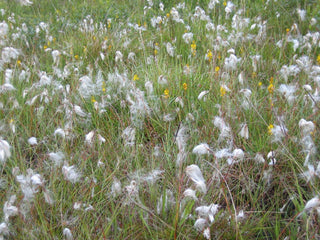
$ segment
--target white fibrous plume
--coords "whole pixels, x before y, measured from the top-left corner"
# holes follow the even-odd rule
[[[137,182],[134,180],[133,179],[130,183],[130,185],[127,185],[125,188],[127,195],[129,201],[128,201],[130,204],[130,200],[139,200],[139,188]]]
[[[16,200],[16,195],[12,195],[9,199],[9,200],[5,202],[3,208],[4,218],[5,222],[8,222],[10,217],[15,216],[18,214],[18,209],[17,207],[13,205]]]
[[[11,148],[8,142],[4,140],[0,139],[0,163],[5,163],[7,159],[11,156],[10,148]]]
[[[214,126],[218,128],[220,131],[220,133],[218,141],[220,141],[226,138],[230,138],[231,136],[231,129],[228,124],[224,121],[224,119],[218,116],[216,116],[213,121]]]
[[[61,166],[61,165],[65,159],[65,157],[63,153],[64,152],[52,152],[48,154],[49,160],[53,162],[54,166]]]
[[[29,201],[33,199],[34,198],[34,194],[38,192],[40,188],[43,188],[44,186],[44,182],[40,174],[35,174],[32,169],[27,169],[27,174],[25,175],[17,175],[16,177],[16,181],[20,183],[21,191],[23,192],[24,196],[24,200]]]
[[[115,56],[115,61],[118,62],[120,61],[121,63],[123,58],[123,53],[122,55],[121,51],[116,51]]]
[[[129,107],[130,109],[131,116],[131,120],[134,126],[140,128],[142,128],[145,117],[149,115],[151,111],[149,106],[144,96],[144,92],[136,88],[137,89],[133,89],[130,93],[130,95],[128,94],[126,98],[130,105]]]
[[[304,152],[306,153],[306,157],[305,159],[304,166],[308,166],[309,161],[311,157],[313,157],[316,153],[316,146],[313,140],[312,134],[315,130],[315,124],[311,121],[306,121],[305,119],[301,119],[299,122],[299,127],[301,132],[302,138],[300,141],[301,144]]]
[[[116,197],[121,194],[122,190],[121,186],[121,182],[116,178],[114,178],[113,181],[111,188],[111,195],[114,197]]]
[[[181,124],[180,128],[177,133],[176,138],[176,143],[178,147],[179,152],[178,154],[176,164],[177,162],[177,166],[180,166],[182,162],[184,162],[185,159],[187,155],[186,150],[187,136],[188,136],[186,132],[187,132],[187,128],[182,125]]]
[[[103,137],[94,130],[91,131],[87,134],[85,136],[85,142],[88,146],[92,146],[97,138],[98,141],[100,145],[101,144],[105,142],[106,141],[104,137]]]
[[[122,133],[122,137],[125,143],[124,145],[127,146],[133,146],[135,143],[135,139],[136,129],[132,127],[127,127]]]
[[[239,136],[241,136],[243,138],[248,139],[249,137],[249,132],[248,125],[245,123],[241,125],[241,130],[240,128]]]
[[[305,206],[303,210],[297,217],[301,216],[301,214],[306,213],[304,212],[309,213],[313,210],[316,209],[319,211],[320,205],[320,200],[318,196],[317,196],[313,198],[308,201]]]
[[[274,126],[271,130],[272,136],[271,134],[272,140],[272,142],[280,142],[286,135],[288,131],[286,127],[282,124],[283,125],[274,125]]]
[[[203,218],[198,218],[195,223],[194,226],[195,227],[197,231],[202,232],[206,229],[204,228],[207,228],[208,224],[207,220]]]
[[[203,101],[206,101],[206,97],[205,96],[210,92],[208,91],[202,91],[198,96],[198,100],[202,100],[203,98]]]
[[[186,44],[190,44],[193,38],[193,33],[189,32],[188,33],[184,33],[182,37]]]
[[[195,209],[195,211],[199,214],[197,215],[201,218],[209,219],[210,223],[213,223],[214,219],[214,217],[218,211],[219,205],[217,204],[212,204],[208,206],[200,206]]]
[[[301,119],[299,122],[299,127],[303,136],[305,136],[311,134],[313,131],[314,133],[315,128],[315,124],[311,121],[306,121],[305,119]]]
[[[212,151],[207,143],[202,143],[198,145],[193,148],[192,153],[199,155],[203,155],[212,153]]]
[[[201,192],[205,194],[207,192],[206,183],[203,176],[201,171],[199,167],[197,165],[193,164],[186,168],[186,173],[189,178],[196,184],[197,189],[201,191]]]
[[[252,91],[249,89],[242,89],[238,92],[242,93],[243,97],[241,101],[242,101],[241,106],[245,109],[247,110],[250,109],[251,104],[250,106],[251,101],[250,103],[250,98],[252,94]]]
[[[76,183],[76,182],[80,181],[81,175],[78,171],[76,167],[74,165],[70,166],[64,165],[62,168],[62,172],[65,179],[66,180],[72,183]]]
[[[167,211],[172,208],[175,204],[175,199],[171,190],[167,189],[166,189],[165,193],[161,195],[157,203],[157,212],[159,215],[162,211],[163,210]]]
[[[285,97],[289,105],[290,103],[290,105],[294,102],[295,98],[294,93],[295,93],[297,89],[295,85],[293,85],[281,84],[279,87],[278,91]]]
[[[170,42],[169,41],[166,45],[166,48],[168,53],[172,58],[174,55],[174,48]]]
[[[66,240],[73,240],[73,236],[71,230],[68,228],[64,228],[63,231],[63,236],[64,236]]]
[[[37,139],[34,137],[32,137],[28,139],[28,143],[32,146],[39,144],[37,143]]]
[[[224,68],[229,71],[233,71],[237,69],[237,65],[241,60],[241,58],[237,58],[236,55],[232,54],[231,53],[229,57],[225,59],[225,63]]]
[[[189,188],[185,190],[183,194],[185,198],[193,199],[193,200],[197,201],[198,199],[196,195],[196,191],[192,190],[194,189]]]

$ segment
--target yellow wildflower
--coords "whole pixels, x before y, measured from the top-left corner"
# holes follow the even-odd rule
[[[223,97],[226,93],[226,89],[222,86],[220,88],[220,96]]]
[[[166,16],[168,19],[170,17],[170,13],[167,13]]]
[[[286,28],[286,32],[289,33],[290,29],[288,28]]]
[[[225,0],[223,3],[223,6],[226,6],[227,4],[227,2]]]
[[[166,89],[165,88],[164,93],[165,98],[169,98],[169,91],[170,90]]]
[[[271,95],[274,91],[274,85],[271,83],[270,83],[267,89],[268,89],[268,90]]]
[[[94,103],[96,102],[95,97],[93,95],[91,98],[91,102]]]
[[[76,60],[79,60],[79,55],[76,55],[74,56]]]
[[[195,41],[193,41],[191,45],[191,50],[193,55],[195,56],[196,52],[196,46],[197,48]]]
[[[102,84],[102,90],[105,94],[106,90],[106,83],[104,81]]]
[[[183,89],[186,91],[188,87],[187,83],[183,83]]]
[[[272,78],[271,76],[269,81],[271,85],[272,83],[273,85],[274,80],[273,76]]]
[[[262,86],[262,82],[260,81],[258,84],[259,88],[260,87]]]
[[[154,55],[157,55],[158,54],[158,50],[156,49],[154,49]]]
[[[17,60],[17,64],[20,68],[21,64],[21,60]]]
[[[221,67],[217,66],[215,68],[215,72],[219,72],[220,68]]]
[[[271,123],[268,127],[268,134],[271,135],[272,135],[272,130],[274,127]]]
[[[137,74],[134,74],[133,79],[135,81],[139,80],[139,78]]]
[[[257,74],[256,72],[252,72],[252,78],[256,78]]]
[[[320,64],[320,53],[317,57],[317,62],[319,66]]]
[[[45,50],[49,47],[46,45],[44,45],[43,48]]]
[[[207,58],[209,62],[211,62],[213,55],[211,51],[212,50],[208,50],[207,54]]]

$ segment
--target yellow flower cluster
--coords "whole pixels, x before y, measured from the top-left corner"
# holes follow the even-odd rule
[[[211,62],[213,57],[213,54],[211,50],[208,50],[207,53],[206,58],[207,56],[208,61]]]
[[[273,77],[271,77],[269,83],[270,83],[267,89],[268,89],[269,93],[272,94],[273,94],[274,90],[273,79]]]
[[[133,79],[135,81],[139,80],[139,78],[137,74],[134,74]]]
[[[169,98],[169,91],[170,90],[166,89],[165,88],[164,93],[165,98]]]
[[[220,88],[220,96],[223,97],[226,93],[226,89],[222,86]]]
[[[193,56],[197,55],[196,54],[196,46],[197,48],[195,41],[193,41],[191,45],[191,51]]]
[[[186,91],[188,87],[187,83],[183,83],[183,89]]]

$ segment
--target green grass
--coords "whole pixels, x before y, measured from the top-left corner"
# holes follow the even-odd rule
[[[311,72],[320,66],[320,48],[315,33],[319,31],[320,9],[316,1],[233,1],[234,7],[229,15],[225,11],[226,2],[220,1],[212,9],[208,8],[209,0],[186,2],[183,8],[180,1],[163,1],[164,11],[159,8],[160,0],[154,0],[151,7],[147,1],[112,1],[102,0],[80,1],[54,0],[46,1],[34,0],[31,6],[23,6],[17,1],[1,1],[0,6],[3,10],[2,21],[8,25],[8,33],[0,38],[0,137],[11,145],[9,158],[0,144],[0,152],[3,160],[0,166],[0,223],[7,223],[8,231],[0,232],[7,239],[67,239],[63,232],[66,227],[70,229],[74,239],[283,239],[319,239],[319,204],[310,211],[303,212],[307,201],[319,195],[319,152],[313,151],[308,162],[315,167],[311,180],[302,174],[309,169],[304,164],[307,155],[303,137],[310,135],[311,146],[319,147],[319,98],[320,82],[315,78],[320,74]],[[201,192],[186,170],[192,164],[199,165],[208,191]],[[236,149],[243,149],[244,158],[230,166],[227,162],[228,157],[218,158],[215,154],[223,148],[231,154]],[[208,206],[214,203],[220,206],[213,219],[198,212],[200,206]],[[279,90],[281,84],[295,86],[294,99],[291,103]],[[191,151],[201,143],[207,143],[210,147],[209,154],[199,156]],[[298,123],[302,119],[313,122],[315,129],[304,134]],[[19,56],[5,61],[5,46],[20,50]],[[67,177],[64,169],[73,164],[79,177],[74,182]],[[281,72],[286,66],[298,66],[299,72],[288,76],[287,81]],[[221,136],[221,129],[213,121],[219,115],[228,129],[226,136]],[[285,127],[287,131],[275,141],[279,132],[267,133],[272,125]],[[228,69],[226,64],[233,51],[239,61],[235,68]],[[196,229],[195,224],[198,218],[203,218],[210,235],[205,235],[204,229]],[[53,152],[62,152],[65,156],[58,165],[48,155]],[[249,20],[248,26],[233,28],[235,15],[243,22]],[[5,211],[13,194],[17,198],[11,205],[16,207],[11,215]],[[248,125],[249,139],[244,139],[239,133],[244,123]],[[189,188],[194,189],[197,200],[184,197],[184,191]],[[267,156],[273,150],[277,163],[271,167]],[[135,129],[133,139],[125,139],[125,129]],[[185,130],[183,149],[179,148],[178,134]],[[298,61],[306,57],[312,66],[305,69]],[[198,5],[205,11],[204,21],[194,16],[199,12]],[[188,32],[193,32],[193,39],[188,43],[181,37]],[[261,55],[255,70],[251,59],[255,55]],[[307,10],[305,20],[300,19],[297,9]],[[39,84],[43,74],[50,78],[49,84]],[[266,163],[259,163],[254,159],[259,152],[264,158]],[[174,47],[174,55],[170,56],[167,50],[168,41]],[[55,63],[52,54],[53,50],[59,50],[59,61]],[[34,197],[25,200],[25,192],[30,187]],[[4,91],[5,83],[10,83],[16,90]],[[86,136],[94,130],[91,144],[86,143]],[[38,145],[30,145],[27,140],[36,136]],[[178,11],[181,22],[174,21],[174,8]],[[247,105],[243,89],[251,90]],[[83,86],[84,76],[92,80],[88,87]],[[123,54],[123,60],[116,60],[116,50]],[[6,80],[7,69],[12,69],[12,78]],[[42,183],[34,183],[36,174],[40,174]],[[153,17],[163,19],[153,27]],[[64,137],[54,133],[58,128],[65,133]],[[208,91],[204,98],[197,98],[202,91]],[[175,160],[185,154],[180,166]],[[214,24],[214,30],[208,29],[207,22]],[[306,92],[304,85],[310,85],[312,91]],[[295,51],[293,39],[300,43]],[[122,184],[118,188],[114,186],[116,179]],[[133,52],[135,56],[133,61],[127,58]],[[77,112],[79,106],[84,112],[83,116]],[[52,197],[53,203],[47,203],[48,195]],[[155,170],[161,171],[158,176],[152,176]],[[23,71],[30,75],[22,80]],[[168,83],[161,84],[161,77],[166,79]],[[25,184],[18,183],[21,178],[25,178]],[[237,216],[243,210],[244,217]],[[238,80],[241,72],[243,81]],[[154,91],[149,92],[151,83]]]

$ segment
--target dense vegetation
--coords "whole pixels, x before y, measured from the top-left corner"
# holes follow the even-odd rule
[[[319,239],[320,223],[319,179],[320,175],[319,148],[320,100],[320,6],[317,1],[245,0],[154,1],[96,0],[85,1],[55,0],[22,0],[10,1],[0,1],[0,195],[0,239],[248,239]]]

